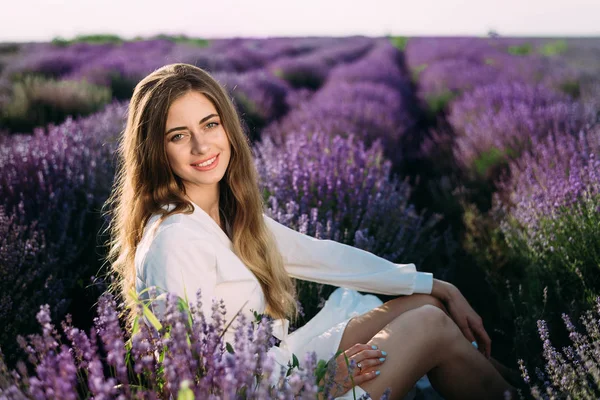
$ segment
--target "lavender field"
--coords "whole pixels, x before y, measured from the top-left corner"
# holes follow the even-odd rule
[[[131,333],[118,318],[120,299],[106,293],[111,278],[105,259],[106,222],[101,211],[114,181],[116,144],[124,127],[128,101],[137,82],[156,68],[174,62],[192,63],[211,72],[233,97],[253,147],[267,214],[281,223],[312,236],[353,245],[397,263],[414,262],[418,269],[455,284],[479,313],[492,340],[492,357],[523,373],[523,398],[599,398],[600,386],[600,39],[345,37],[204,40],[165,36],[129,41],[111,36],[91,36],[49,43],[0,44],[0,380],[0,398],[112,398],[315,398],[322,362],[298,354],[303,369],[286,377],[261,361],[271,339],[267,323],[252,337],[241,320],[234,351],[218,341],[219,317],[212,328],[202,324],[203,316],[192,307],[193,321],[190,325],[173,300],[165,321],[155,322],[170,335],[159,339],[142,323]],[[303,315],[296,328],[316,314],[334,287],[297,281]],[[253,377],[264,373],[288,382],[274,390],[264,379],[254,386]]]

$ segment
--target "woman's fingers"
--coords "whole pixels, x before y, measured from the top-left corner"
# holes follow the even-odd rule
[[[365,372],[368,368],[376,366],[382,364],[386,358],[381,351],[377,350],[366,350],[358,353],[350,359],[355,365],[353,374],[361,374]]]
[[[364,360],[369,359],[373,359],[371,358],[377,359],[385,356],[382,351],[378,350],[363,350],[352,357],[357,363]]]
[[[348,358],[350,358],[358,353],[362,351],[368,350],[372,350],[372,346],[370,345],[357,343],[348,349],[344,352]],[[338,357],[344,358],[344,354],[340,354]]]
[[[385,362],[385,358],[381,357],[383,358],[375,359],[367,359],[357,364],[357,365],[360,364],[360,368],[357,367],[357,372],[363,374],[371,370],[378,369],[379,366]]]
[[[364,372],[361,374],[354,376],[353,380],[355,385],[359,385],[367,381],[374,379],[379,375],[378,370],[371,370],[373,371]]]
[[[353,360],[357,363],[369,358],[374,358],[378,359],[387,355],[384,351],[373,349],[373,346],[369,345],[357,344],[345,351],[346,356],[348,359],[348,361]],[[346,360],[345,359],[344,354],[340,354],[337,359],[338,362],[341,362],[345,365]]]
[[[491,356],[491,340],[485,329],[481,320],[479,320],[472,324],[472,329],[477,336],[477,341],[480,349],[484,355],[488,358]]]
[[[379,375],[378,366],[384,362],[387,354],[374,346],[363,344],[356,344],[345,351],[336,358],[338,368],[336,374],[335,381],[342,385],[346,391],[352,388],[352,385],[357,385],[373,379]],[[354,364],[354,368],[351,376],[350,376],[347,362]]]

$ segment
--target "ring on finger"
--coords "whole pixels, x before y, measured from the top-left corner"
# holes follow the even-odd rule
[[[359,373],[362,373],[362,365],[359,361],[359,363],[357,363],[357,366],[359,370]]]

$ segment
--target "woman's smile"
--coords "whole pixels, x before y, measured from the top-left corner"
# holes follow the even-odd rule
[[[199,171],[206,171],[214,169],[218,164],[219,158],[219,154],[212,159],[207,161],[207,162],[199,164],[192,164],[193,168]]]

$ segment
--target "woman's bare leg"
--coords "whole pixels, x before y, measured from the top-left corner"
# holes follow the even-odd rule
[[[414,294],[406,296],[400,296],[387,302],[376,308],[370,311],[351,319],[347,325],[339,346],[339,350],[345,350],[357,343],[365,343],[369,340],[389,323],[405,312],[425,305],[432,305],[437,307],[447,313],[446,309],[441,301],[433,296],[424,294]]]
[[[352,319],[348,324],[345,330],[338,350],[345,350],[357,343],[366,343],[385,326],[403,313],[410,310],[426,305],[431,305],[436,307],[449,314],[443,303],[435,297],[427,294],[412,294],[414,295],[399,296],[368,312]],[[490,356],[489,362],[496,368],[503,378],[513,385],[523,384],[520,373],[515,369],[508,368]]]
[[[361,385],[374,399],[378,399],[389,386],[392,390],[392,398],[399,399],[406,395],[420,377],[428,373],[432,385],[445,399],[504,399],[503,394],[504,390],[515,390],[500,375],[483,355],[478,352],[466,339],[453,321],[436,307],[426,305],[416,309],[410,310],[395,319],[370,339],[367,343],[376,345],[388,354],[385,363],[375,367],[382,372],[378,377]]]

